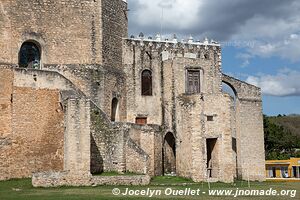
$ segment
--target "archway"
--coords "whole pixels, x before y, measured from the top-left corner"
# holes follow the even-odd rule
[[[231,84],[224,81],[222,81],[222,92],[230,95],[234,100],[235,102],[237,98],[237,93],[235,89]]]
[[[164,139],[163,150],[163,174],[165,175],[169,174],[174,175],[176,174],[176,141],[174,135],[170,132],[168,132],[165,137]]]
[[[41,56],[41,48],[39,44],[37,42],[33,41],[26,41],[28,42],[24,42],[21,47],[19,53],[19,67],[26,68],[40,68]]]
[[[224,81],[222,81],[222,92],[227,94],[230,95],[233,101],[233,109],[232,114],[234,115],[233,120],[236,120],[237,114],[236,115],[238,101],[238,97],[237,92],[233,85],[231,83]],[[235,164],[235,167],[236,169],[234,178],[238,178],[239,174],[238,161],[238,146],[237,142],[238,142],[236,131],[236,127],[233,128],[232,137],[232,144],[233,160]]]
[[[111,121],[114,122],[118,119],[118,111],[119,107],[118,109],[119,105],[118,106],[119,102],[117,98],[113,98],[112,100],[111,109]]]

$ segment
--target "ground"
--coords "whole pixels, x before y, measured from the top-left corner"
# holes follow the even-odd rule
[[[15,200],[20,199],[24,200],[28,199],[33,200],[41,200],[39,199],[48,200],[77,200],[102,199],[100,200],[109,199],[181,199],[234,199],[232,196],[228,197],[213,196],[209,196],[208,193],[209,188],[208,183],[194,183],[190,180],[174,177],[157,177],[152,181],[150,186],[129,186],[111,186],[89,187],[82,187],[76,188],[72,187],[52,188],[45,189],[43,188],[33,188],[31,185],[31,180],[27,179],[15,180],[0,182],[0,200]],[[270,190],[270,188],[278,191],[285,190],[298,190],[296,195],[293,199],[291,196],[275,196],[277,197],[270,196],[256,197],[258,196],[250,197],[239,197],[235,199],[260,199],[264,200],[299,199],[300,195],[299,192],[300,182],[294,183],[284,183],[266,182],[262,183],[256,182],[250,182],[250,189],[247,182],[235,182],[234,184],[214,183],[210,183],[211,190],[231,189],[236,190],[236,188],[243,189]],[[206,195],[202,194],[199,196],[192,196],[172,197],[163,195],[149,198],[150,197],[132,197],[126,196],[126,198],[122,195],[118,196],[114,196],[111,191],[115,188],[119,188],[123,193],[127,188],[135,190],[145,190],[149,188],[153,190],[160,190],[164,191],[166,188],[179,189],[184,189],[188,188],[195,189],[200,189],[201,193],[206,191]]]

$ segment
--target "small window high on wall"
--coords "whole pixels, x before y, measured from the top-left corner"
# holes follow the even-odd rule
[[[149,70],[145,70],[142,72],[142,76],[141,85],[142,90],[141,92],[143,96],[152,96],[152,72]]]
[[[26,42],[22,44],[19,54],[19,66],[23,68],[40,68],[41,55],[40,46],[35,42]]]
[[[147,117],[136,117],[136,124],[141,125],[146,125],[147,123]]]
[[[119,106],[118,104],[119,102],[117,98],[113,98],[111,108],[111,121],[114,122],[118,119],[118,108],[119,110],[118,106]]]

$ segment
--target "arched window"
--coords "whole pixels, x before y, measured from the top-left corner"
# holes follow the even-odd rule
[[[38,68],[40,67],[40,63],[41,57],[40,47],[37,43],[33,42],[26,42],[22,44],[19,54],[19,66],[23,68]]]
[[[111,121],[114,122],[116,121],[118,113],[118,100],[117,98],[113,98],[111,108]]]
[[[142,95],[147,96],[152,96],[152,72],[149,70],[144,70],[142,73]]]

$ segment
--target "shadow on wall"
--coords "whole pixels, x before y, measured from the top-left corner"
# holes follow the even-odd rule
[[[92,133],[91,135],[91,167],[90,169],[92,174],[99,174],[103,172],[104,171],[103,166],[103,159],[99,151],[96,143],[94,138],[93,137]]]

